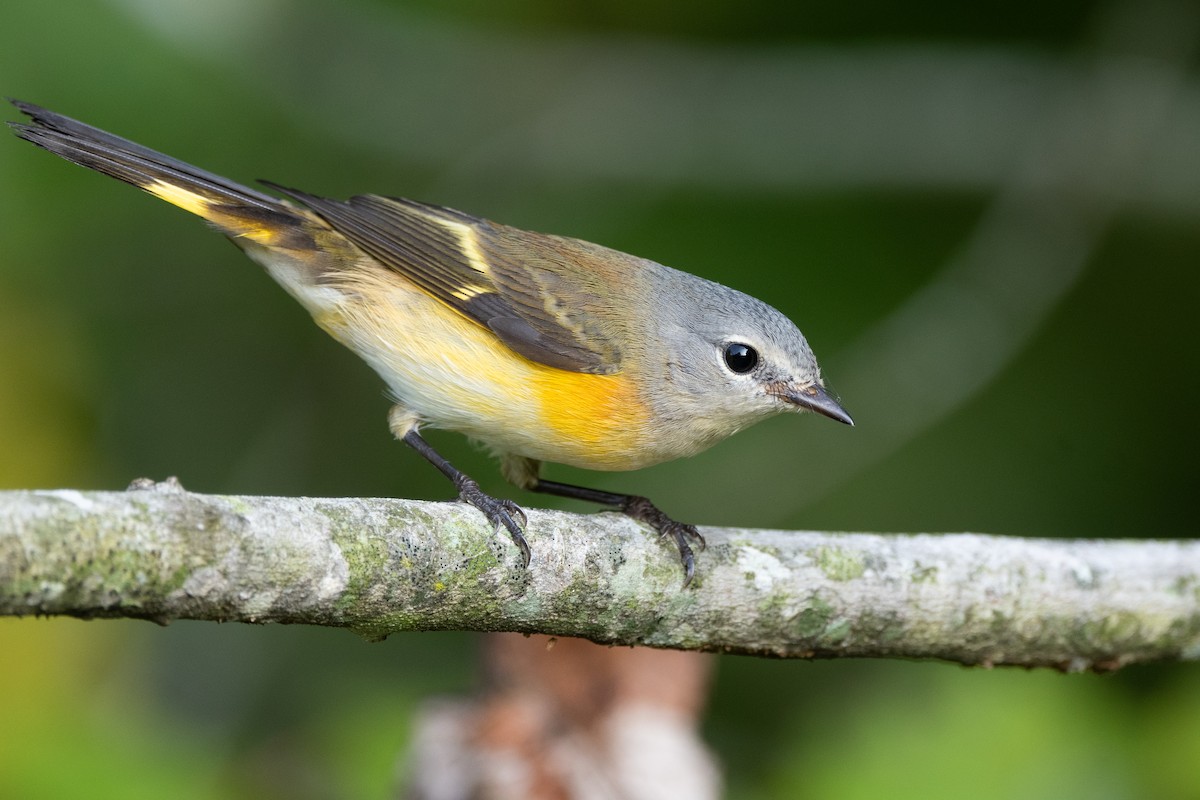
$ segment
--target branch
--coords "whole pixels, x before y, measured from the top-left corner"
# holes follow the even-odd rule
[[[929,657],[968,664],[1007,664],[1105,670],[1140,661],[1200,658],[1200,541],[1052,541],[974,535],[893,535],[705,529],[709,547],[697,557],[697,581],[686,591],[674,547],[621,515],[529,511],[528,537],[535,558],[527,571],[509,540],[492,532],[475,510],[461,504],[372,499],[330,499],[215,496],[188,493],[173,482],[140,482],[128,492],[32,491],[0,492],[0,614],[143,618],[165,623],[176,619],[313,624],[349,628],[374,640],[399,631],[438,630],[513,631],[584,637],[598,642],[787,657]]]

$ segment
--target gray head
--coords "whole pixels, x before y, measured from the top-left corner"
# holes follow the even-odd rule
[[[658,312],[662,324],[661,341],[671,353],[667,367],[669,381],[677,391],[676,402],[687,396],[692,412],[714,427],[723,426],[725,436],[766,416],[791,411],[812,411],[852,426],[851,416],[826,392],[817,361],[801,331],[784,315],[766,303],[727,287],[672,270],[673,275],[663,274],[677,302],[666,303]]]

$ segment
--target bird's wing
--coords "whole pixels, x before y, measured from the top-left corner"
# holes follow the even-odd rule
[[[401,275],[469,319],[493,331],[511,349],[532,361],[573,372],[608,374],[620,370],[621,353],[618,323],[604,309],[612,303],[605,301],[604,258],[607,253],[635,262],[631,257],[579,241],[517,230],[450,209],[397,198],[363,194],[341,202],[267,183],[313,210],[338,232],[379,263]]]

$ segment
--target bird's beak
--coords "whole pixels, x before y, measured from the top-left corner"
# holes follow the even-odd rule
[[[848,425],[854,426],[853,419],[839,403],[821,386],[814,384],[804,388],[788,387],[778,395],[782,399],[802,409],[807,409]]]

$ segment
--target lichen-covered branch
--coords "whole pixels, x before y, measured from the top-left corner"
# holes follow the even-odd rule
[[[123,492],[37,491],[0,492],[0,614],[299,623],[346,627],[372,638],[413,630],[521,631],[585,637],[596,641],[789,657],[929,657],[971,664],[1049,665],[1065,669],[1110,669],[1136,661],[1200,658],[1200,542],[1039,540],[973,535],[894,535],[704,529],[710,546],[697,557],[697,580],[685,590],[674,545],[620,515],[530,511],[527,535],[535,557],[527,570],[508,538],[494,534],[478,512],[462,504],[373,499],[319,499],[197,495],[169,481]]]

